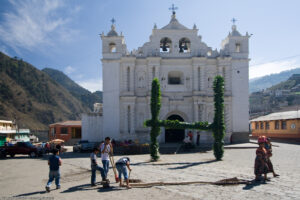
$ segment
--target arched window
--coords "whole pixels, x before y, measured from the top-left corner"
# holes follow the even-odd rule
[[[128,105],[127,110],[127,121],[128,125],[127,123],[128,130],[127,130],[129,134],[131,130],[131,112],[130,114],[131,110],[130,105]]]
[[[153,67],[152,70],[152,81],[155,77],[155,67]]]
[[[208,77],[207,88],[212,89],[213,87],[213,78],[212,77]]]
[[[183,84],[183,73],[179,71],[172,71],[168,73],[168,84],[171,85],[178,85]]]
[[[130,67],[128,67],[127,70],[127,91],[130,91]]]
[[[197,73],[198,79],[198,84],[197,82],[198,86],[198,91],[202,90],[201,89],[201,74],[200,67],[198,67],[198,75]]]
[[[165,37],[161,39],[160,44],[160,52],[171,52],[172,46],[172,42],[170,38]]]
[[[241,45],[238,43],[236,43],[235,50],[235,52],[239,53],[241,49]]]
[[[182,53],[186,53],[190,52],[191,43],[189,39],[187,38],[183,38],[179,40],[179,52]]]
[[[116,44],[114,43],[110,43],[109,46],[109,52],[111,53],[115,53],[116,51]]]

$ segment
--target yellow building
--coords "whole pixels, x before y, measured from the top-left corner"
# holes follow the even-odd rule
[[[279,138],[300,138],[300,110],[296,111],[291,111],[274,113],[264,116],[259,117],[255,119],[251,120],[251,126],[252,136],[259,136],[264,135],[268,137]]]
[[[12,121],[0,120],[0,131],[5,130],[12,130],[13,128],[13,122]]]
[[[2,120],[0,120],[0,146],[2,146],[6,143],[4,142],[8,142],[15,141],[13,142],[19,141],[23,141],[25,142],[30,141],[30,130],[28,129],[17,129],[15,125],[14,125],[12,121]]]
[[[15,128],[14,130],[13,122],[11,121],[4,120],[0,120],[0,146],[3,146],[5,142],[8,142],[8,139],[11,138],[12,135],[16,133]]]

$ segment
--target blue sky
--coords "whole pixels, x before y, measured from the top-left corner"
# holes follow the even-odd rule
[[[128,50],[136,49],[148,40],[155,22],[159,28],[169,23],[171,13],[168,9],[173,3],[179,8],[176,13],[178,21],[188,27],[192,28],[193,24],[196,24],[203,41],[214,49],[220,49],[221,42],[231,29],[231,20],[234,16],[237,20],[237,28],[243,35],[247,31],[253,35],[250,39],[250,78],[258,77],[272,73],[277,73],[284,70],[300,67],[300,1],[284,0],[242,0],[213,1],[191,0],[105,0],[10,0],[1,0],[0,7],[0,50],[10,56],[17,56],[41,69],[48,67],[61,70],[78,83],[91,91],[102,90],[101,41],[99,34],[103,32],[106,34],[110,29],[112,16],[116,19],[116,28],[118,32],[122,32],[125,37]]]

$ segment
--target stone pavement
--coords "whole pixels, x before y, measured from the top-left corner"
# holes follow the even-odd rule
[[[300,158],[299,154],[300,146],[291,144],[275,143],[274,144],[272,161],[276,172],[280,174],[280,178],[273,178],[270,174],[271,181],[264,184],[221,186],[200,184],[179,186],[157,186],[150,188],[134,188],[130,190],[123,188],[119,188],[116,183],[112,183],[112,188],[107,190],[102,189],[100,185],[96,187],[90,187],[90,167],[89,154],[79,154],[67,153],[63,155],[63,165],[61,169],[62,177],[62,188],[59,190],[54,190],[49,193],[45,193],[44,188],[47,178],[48,170],[47,161],[42,159],[32,159],[20,156],[12,159],[0,160],[0,199],[44,199],[48,198],[57,199],[117,199],[170,199],[174,200],[191,199],[300,199]],[[155,163],[149,162],[149,155],[140,155],[130,156],[132,163],[132,169],[131,178],[140,179],[144,182],[155,182],[159,181],[168,182],[199,181],[217,181],[223,179],[236,177],[242,179],[253,180],[254,176],[253,171],[255,155],[255,144],[247,143],[249,144],[232,145],[228,146],[233,148],[225,149],[225,155],[223,161],[215,162],[212,150],[205,153],[175,154],[162,155],[160,161]],[[113,180],[113,173],[110,169],[110,180]],[[98,174],[98,179],[100,181],[100,175]]]

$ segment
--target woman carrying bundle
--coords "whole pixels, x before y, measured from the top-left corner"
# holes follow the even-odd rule
[[[260,182],[262,174],[264,174],[264,178],[263,180],[264,182],[268,180],[267,178],[267,174],[269,170],[268,168],[267,161],[267,151],[265,148],[266,137],[265,136],[261,136],[258,138],[258,142],[259,146],[256,151],[255,165],[254,169],[255,168],[254,172],[256,177],[255,180]]]

